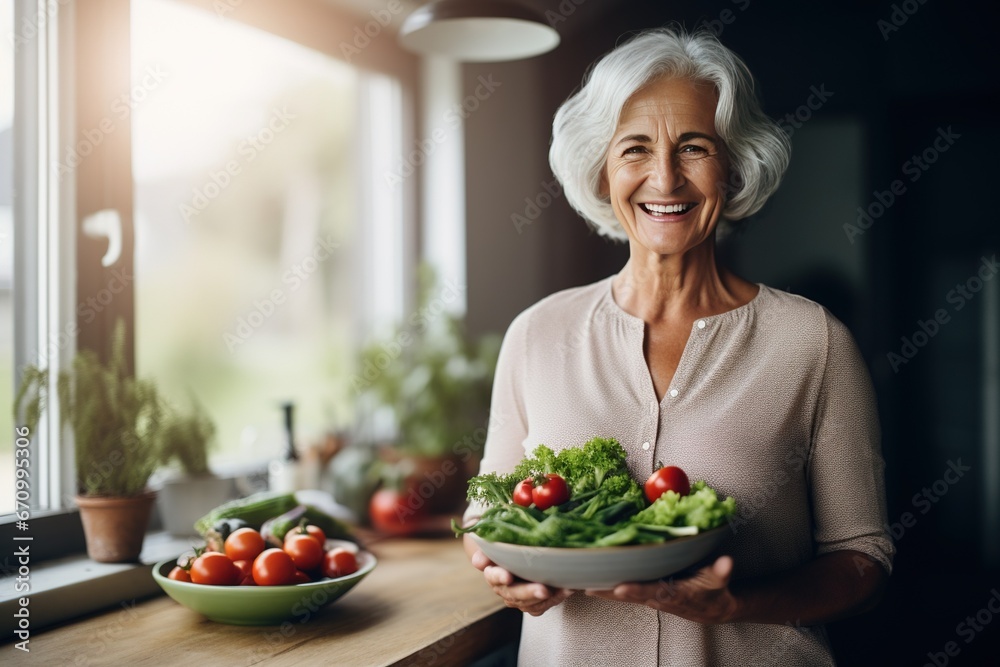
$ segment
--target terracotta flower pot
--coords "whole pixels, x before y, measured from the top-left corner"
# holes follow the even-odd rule
[[[130,497],[101,497],[77,496],[76,501],[79,508],[86,540],[88,556],[93,560],[99,562],[137,562],[149,522],[151,511],[156,494],[151,492],[142,495]]]

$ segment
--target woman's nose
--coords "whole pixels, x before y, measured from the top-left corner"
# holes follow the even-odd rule
[[[655,159],[650,161],[650,172],[647,178],[649,184],[665,194],[672,193],[686,182],[675,155],[669,154],[658,155]]]

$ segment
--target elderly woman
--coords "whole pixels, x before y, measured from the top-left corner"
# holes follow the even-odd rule
[[[572,206],[601,233],[628,242],[631,257],[618,274],[590,285],[553,294],[517,316],[505,335],[491,400],[493,414],[481,470],[507,472],[540,442],[555,448],[578,445],[596,435],[616,438],[625,446],[633,478],[643,482],[659,462],[682,467],[692,479],[703,479],[740,505],[722,556],[701,569],[666,582],[632,582],[608,591],[568,591],[519,580],[492,563],[466,539],[472,561],[507,604],[525,611],[519,659],[521,665],[833,665],[823,623],[866,610],[877,602],[890,572],[894,548],[887,535],[880,438],[874,396],[865,365],[848,330],[823,307],[806,299],[744,280],[716,263],[716,236],[719,224],[753,215],[777,188],[791,152],[786,136],[761,112],[746,65],[711,34],[658,29],[638,35],[604,57],[555,116],[550,162]]]

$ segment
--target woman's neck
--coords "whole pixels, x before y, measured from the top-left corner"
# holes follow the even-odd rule
[[[717,266],[714,241],[709,240],[684,253],[677,255],[658,255],[633,248],[629,260],[614,280],[612,287],[615,300],[622,309],[650,324],[666,321],[689,320],[713,315],[733,309],[745,304],[755,296],[758,288],[754,285]]]

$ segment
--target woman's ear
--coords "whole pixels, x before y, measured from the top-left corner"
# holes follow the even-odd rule
[[[609,182],[607,176],[607,168],[605,165],[600,172],[598,195],[602,198],[606,199],[610,197]]]

